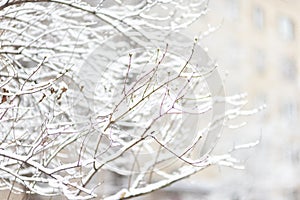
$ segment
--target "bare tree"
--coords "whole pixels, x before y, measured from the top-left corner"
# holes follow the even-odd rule
[[[89,199],[97,196],[106,199],[124,199],[149,193],[174,183],[215,164],[239,168],[238,161],[231,156],[231,152],[243,148],[249,148],[257,143],[233,147],[232,151],[219,155],[214,155],[213,151],[221,135],[221,130],[228,120],[233,119],[241,115],[249,115],[257,111],[242,111],[246,102],[243,95],[225,96],[222,82],[217,71],[217,66],[197,44],[198,40],[191,41],[177,32],[207,13],[208,1],[193,0],[187,1],[149,0],[115,1],[31,0],[3,0],[0,4],[0,77],[0,166],[1,188],[17,192],[35,193],[46,196],[63,195],[69,199]],[[108,174],[118,178],[116,182],[111,182],[104,178]]]

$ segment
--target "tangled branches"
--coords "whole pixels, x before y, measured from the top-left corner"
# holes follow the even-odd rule
[[[217,143],[224,121],[248,113],[240,111],[245,102],[243,96],[225,97],[221,81],[217,73],[215,63],[211,61],[195,41],[190,42],[175,32],[187,26],[207,12],[208,1],[192,1],[188,2],[152,0],[130,1],[126,4],[119,1],[100,1],[95,4],[91,1],[51,0],[7,0],[0,3],[0,58],[0,101],[0,173],[2,189],[51,196],[63,194],[70,199],[88,199],[98,196],[109,199],[117,199],[128,198],[152,192],[189,176],[213,164],[222,164],[235,167],[236,160],[228,154],[213,157],[211,153]],[[106,175],[114,176],[118,183],[110,182]],[[230,104],[233,108],[225,112],[225,103]]]

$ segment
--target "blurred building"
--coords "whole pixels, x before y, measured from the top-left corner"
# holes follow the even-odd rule
[[[300,136],[299,125],[300,79],[299,75],[300,59],[300,1],[294,0],[211,0],[210,5],[210,10],[206,16],[202,18],[190,28],[187,34],[201,35],[210,28],[218,27],[216,31],[209,34],[201,40],[201,45],[207,47],[210,57],[219,63],[222,74],[228,73],[224,78],[227,96],[242,92],[247,92],[249,103],[245,108],[254,108],[263,104],[267,105],[266,111],[243,120],[249,123],[242,128],[235,130],[225,130],[223,138],[236,144],[261,138],[261,143],[254,149],[247,153],[241,155],[240,158],[245,159],[246,171],[238,172],[228,169],[211,169],[207,176],[204,172],[201,177],[211,178],[222,188],[232,186],[230,195],[221,199],[286,199],[295,200],[300,199]],[[210,24],[208,28],[205,24]]]

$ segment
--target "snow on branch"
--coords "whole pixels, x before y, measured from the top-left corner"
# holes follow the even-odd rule
[[[108,199],[119,199],[139,196],[170,185],[215,164],[236,167],[236,161],[228,154],[216,158],[212,153],[221,135],[221,129],[225,122],[242,115],[251,115],[260,110],[246,111],[242,109],[246,102],[244,96],[225,97],[222,82],[218,74],[218,67],[199,46],[198,40],[188,40],[177,32],[208,13],[208,0],[171,1],[159,0],[109,1],[77,0],[5,0],[0,2],[0,189],[8,189],[12,192],[34,193],[46,196],[64,195],[67,199],[91,199],[97,197]],[[250,145],[236,146],[233,150],[254,147]],[[230,105],[234,108],[225,111],[225,103]]]

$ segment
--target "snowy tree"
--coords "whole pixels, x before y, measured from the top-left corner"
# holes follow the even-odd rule
[[[71,0],[2,0],[0,4],[0,163],[1,189],[47,196],[63,195],[69,199],[88,199],[96,197],[107,199],[122,199],[147,194],[190,176],[212,165],[222,165],[239,168],[239,162],[229,153],[242,148],[249,148],[257,143],[237,146],[232,151],[216,156],[213,151],[221,135],[222,129],[226,122],[241,115],[247,115],[257,112],[241,110],[246,103],[244,95],[225,96],[223,85],[215,62],[209,59],[206,53],[198,44],[199,40],[211,30],[191,41],[178,32],[208,13],[208,0],[171,1],[167,0],[109,0],[87,1]],[[116,181],[107,181],[106,176],[113,177]]]

